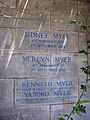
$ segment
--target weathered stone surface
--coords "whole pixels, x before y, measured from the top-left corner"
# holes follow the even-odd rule
[[[18,1],[17,7],[23,9],[25,5],[25,4],[27,4],[26,8],[26,11],[32,10],[33,11],[40,11],[38,12],[42,11],[40,12],[45,11],[56,10],[60,10],[62,12],[69,12],[70,13],[72,9],[75,14],[77,10],[76,7],[76,1],[73,1],[73,2],[70,0],[67,1],[67,0],[64,1],[64,4],[63,1],[64,0],[55,0],[57,1],[52,0],[48,0],[42,1],[44,0],[36,0],[38,1],[34,0],[31,2],[32,1],[28,1],[27,3],[25,2],[27,1],[22,1],[21,3]]]
[[[1,22],[0,27],[7,28],[12,27],[13,21],[15,21],[9,18],[3,17],[0,18],[1,20]]]
[[[50,76],[48,72],[47,70],[46,72],[46,68],[45,65],[49,65],[48,64],[50,65],[50,53],[38,52],[21,53],[14,53],[12,54],[13,51],[9,51],[9,53],[5,53],[3,50],[2,52],[4,52],[3,54],[0,58],[0,62],[1,66],[0,69],[1,77],[17,77],[15,78],[20,77],[37,77],[42,78],[48,76]]]
[[[53,11],[55,12],[51,12],[51,25],[50,23],[51,27],[51,30],[64,30],[78,32],[83,31],[81,32],[85,31],[79,27],[81,26],[74,24],[70,24],[70,21],[72,21],[76,20],[86,24],[86,16],[78,15],[72,13],[72,12],[69,14],[65,14],[58,12],[60,13]]]
[[[75,17],[78,17],[74,14],[73,13],[69,14],[64,14],[60,12],[54,11],[52,12],[51,13],[51,21],[50,26],[51,24],[51,30],[63,30],[76,31],[77,30],[77,26],[75,25],[70,24],[71,19],[72,20],[76,20],[77,18]]]
[[[32,20],[23,20],[21,19],[20,21],[19,19],[15,25],[15,28],[23,29],[36,30],[38,31],[39,29],[42,30],[49,30],[49,22],[47,21],[43,21],[42,19],[40,20],[34,20],[36,19]]]
[[[2,50],[6,49],[10,49],[11,46],[13,41],[13,36],[12,38],[13,34],[12,36],[13,33],[12,30],[8,29],[0,29],[0,49]]]
[[[82,63],[85,58],[85,56],[83,55],[73,53],[75,54],[67,53],[60,52],[62,53],[54,53],[56,52],[52,53],[52,60],[51,65],[54,65],[50,68],[54,69],[53,72],[54,76],[59,76],[57,77],[64,76],[69,76],[67,75],[72,76],[82,76],[83,75],[80,69],[80,68],[84,66]],[[60,57],[64,59],[60,60]]]
[[[86,42],[86,34],[84,33],[79,33],[79,51],[85,49],[85,51],[87,47]]]
[[[61,116],[64,114],[68,114],[74,105],[75,104],[69,104],[65,105],[52,105],[51,108],[51,120],[56,120]]]
[[[0,11],[2,15],[1,17],[0,15],[0,27],[6,27],[4,28],[8,27],[13,28],[17,28],[24,29],[22,28],[27,29],[34,29],[38,30],[40,25],[41,24],[42,24],[41,27],[41,31],[42,29],[44,30],[48,29],[49,25],[48,26],[49,22],[48,22],[50,17],[49,12],[41,12],[43,13],[39,12],[35,12],[33,11],[30,13],[23,13],[23,12],[22,10],[18,10],[18,11],[14,9],[10,10],[12,9],[6,7],[1,9],[0,10]],[[8,10],[8,14],[7,12]]]
[[[0,7],[5,6],[5,7],[9,5],[11,7],[16,7],[16,0],[10,0],[6,1],[8,0],[4,0],[0,2]]]
[[[65,0],[63,3],[63,0],[56,0],[54,3],[54,10],[60,10],[61,12],[70,13],[72,12],[75,13],[77,12],[77,6],[76,8],[77,2],[75,1],[72,2],[72,0],[67,0],[69,1]]]
[[[62,31],[58,32],[52,31],[53,32],[45,31],[47,32],[42,31],[38,32],[39,30],[38,28],[38,31],[22,30],[23,31],[19,30],[16,30],[14,35],[15,37],[15,49],[24,50],[37,50],[52,51],[58,51],[73,52],[78,52],[78,35],[77,33],[63,32]]]
[[[79,77],[79,97],[81,95],[83,90],[81,89],[81,85],[85,85],[87,77]],[[90,93],[89,87],[85,93],[85,96],[82,97],[83,100],[90,100],[90,95],[89,97]],[[90,86],[90,82],[88,82],[88,86]]]
[[[64,77],[56,78],[50,78],[52,79],[48,78],[47,81],[45,77],[45,79],[36,78],[28,79],[19,79],[17,80],[16,78],[15,85],[15,101],[16,105],[30,104],[33,103],[37,104],[40,103],[47,103],[51,104],[52,102],[52,104],[61,103],[69,103],[77,101],[78,97],[78,78],[74,78],[66,77],[62,76]]]
[[[0,120],[49,120],[50,115],[49,114],[49,106],[45,105],[47,106],[33,106],[27,107],[29,106],[24,107],[10,108],[6,107],[8,108],[0,108]]]
[[[64,75],[69,76],[67,75],[75,76],[82,75],[82,73],[80,69],[82,65],[82,61],[84,60],[84,56],[82,56],[78,54],[74,54],[64,53],[62,51],[61,55],[60,53],[51,53],[52,57],[50,59],[50,53],[38,52],[36,54],[36,52],[22,53],[15,54],[9,53],[7,54],[4,52],[0,59],[1,65],[0,69],[2,78],[3,77],[7,77],[6,76],[11,78],[12,77],[22,77],[20,78],[27,77],[25,78],[32,77],[37,77],[42,78],[50,76],[54,76],[59,77]],[[63,61],[64,59],[64,63]]]
[[[83,55],[67,53],[57,53],[55,52],[51,54],[51,58],[49,52],[45,53],[46,52],[37,52],[19,53],[14,53],[12,54],[13,51],[12,51],[8,53],[3,52],[5,51],[1,51],[3,55],[1,56],[0,60],[1,68],[0,66],[0,71],[1,77],[14,77],[18,78],[21,77],[21,78],[26,77],[26,78],[30,77],[47,78],[51,76],[59,77],[62,76],[77,76],[82,75],[82,73],[80,69],[83,66],[82,61],[84,60],[84,56]],[[64,59],[64,63],[63,61]]]
[[[90,11],[90,3],[81,1],[79,1],[78,4],[78,13],[81,14],[86,14],[87,12],[87,15]]]
[[[74,105],[75,104],[68,104],[66,105],[52,105],[51,108],[51,120],[57,120],[58,118],[59,117],[64,114],[69,114],[71,112],[72,108]],[[89,115],[90,108],[87,103],[87,107],[86,111],[87,109],[87,114],[82,114],[82,116],[74,115],[75,116],[72,115],[75,120],[81,120],[82,118],[82,120],[86,119],[89,120],[90,114]]]
[[[83,30],[77,25],[66,23],[72,20],[76,20],[80,21],[84,23],[90,23],[90,8],[89,0],[29,0],[4,0],[1,2],[4,2],[11,7],[17,7],[14,9],[10,8],[0,2],[0,52],[0,92],[1,90],[0,99],[0,120],[57,120],[58,116],[68,112],[69,113],[73,106],[73,105],[77,100],[81,93],[80,84],[84,84],[85,79],[85,75],[80,68],[86,66],[82,62],[86,59],[84,55],[78,53],[78,51],[82,49],[86,49],[86,36]],[[76,116],[74,120],[89,120],[90,116],[89,113],[90,109],[90,105],[87,103],[87,115],[80,117]],[[36,37],[30,37],[28,33],[29,32],[48,33],[46,34],[42,34],[40,38]],[[90,92],[87,90],[86,97],[82,99],[89,99]],[[51,37],[54,33],[59,34],[59,37]],[[88,41],[90,37],[88,29]],[[39,84],[34,85],[35,82],[39,82]],[[39,92],[41,96],[37,96]],[[47,93],[45,97],[45,92]],[[20,99],[24,99],[23,101]],[[90,64],[90,57],[89,62]]]
[[[7,80],[3,79],[0,79],[0,106],[12,106],[13,104],[13,80],[5,79]]]
[[[90,15],[88,15],[87,24],[90,26]],[[88,40],[90,40],[90,27],[88,29]]]
[[[30,1],[20,1],[18,0],[17,5],[17,7],[23,10],[23,9],[26,4],[26,10],[27,12],[31,10],[32,11],[39,11],[40,12],[52,10],[53,4],[53,0],[48,0],[50,1],[46,0],[45,1],[39,0],[33,0],[32,2]]]
[[[1,14],[0,19],[0,27],[8,28],[12,28],[15,23],[16,20],[13,18],[15,17],[17,13],[16,11],[17,10],[11,9],[8,7],[4,7],[0,9]],[[8,12],[7,13],[7,11],[8,11]]]

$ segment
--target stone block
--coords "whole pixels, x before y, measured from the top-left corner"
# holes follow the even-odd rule
[[[15,37],[15,44],[16,44],[15,46],[18,51],[18,49],[21,50],[34,50],[49,51],[58,51],[73,52],[78,52],[78,35],[77,33],[63,32],[62,31],[58,32],[52,31],[53,32],[45,31],[47,32],[42,31],[38,32],[39,31],[22,30],[23,31],[19,30],[16,30],[14,35]]]
[[[0,7],[5,7],[9,5],[11,7],[15,8],[16,6],[16,0],[10,0],[6,1],[8,0],[4,0],[0,2]]]
[[[78,13],[81,14],[86,14],[87,12],[87,15],[90,11],[90,3],[88,2],[78,1]]]
[[[7,79],[0,79],[0,106],[12,106],[13,104],[13,80]]]
[[[69,1],[65,0],[64,4],[62,0],[55,0],[57,1],[51,0],[44,0],[46,1],[40,0],[36,0],[38,1],[34,0],[31,2],[32,1],[25,2],[27,1],[21,1],[23,2],[18,1],[17,6],[19,8],[23,10],[23,9],[26,3],[27,7],[26,5],[26,11],[32,10],[30,11],[37,11],[41,12],[45,11],[43,12],[47,11],[56,10],[60,10],[62,12],[66,12],[70,13],[72,10],[75,14],[77,11],[76,6],[76,4],[77,6],[76,1],[71,2],[73,1],[71,0],[67,0]]]
[[[13,53],[13,51],[9,51],[9,53],[5,53],[5,51],[1,51],[1,54],[3,54],[0,58],[0,65],[1,63],[0,69],[0,73],[1,77],[6,77],[13,78],[11,77],[22,78],[35,77],[42,78],[46,78],[51,76],[59,77],[64,75],[65,76],[79,76],[83,75],[80,69],[80,68],[84,66],[84,64],[82,64],[82,61],[85,60],[85,56],[83,55],[67,53],[61,52],[63,53],[55,52],[51,54],[51,57],[49,52],[36,52],[18,53]],[[63,61],[64,59],[64,63]]]
[[[65,0],[64,1],[63,3],[63,0],[57,0],[53,2],[53,9],[59,11],[63,13],[69,13],[74,12],[72,13],[77,13],[77,2],[76,1],[68,0],[69,1]]]
[[[2,50],[6,49],[10,49],[11,46],[13,42],[13,31],[9,29],[0,29],[0,49]]]
[[[49,112],[49,106],[48,105],[44,106],[34,106],[35,105],[28,107],[29,106],[24,107],[10,108],[9,107],[5,108],[1,108],[0,111],[0,120],[37,120],[35,119],[40,120],[49,120],[49,115],[50,117]]]
[[[63,103],[67,103],[76,102],[78,98],[78,78],[73,78],[65,76],[58,78],[49,78],[45,79],[47,78],[42,79],[38,78],[26,79],[16,79],[15,84],[15,101],[16,105],[21,105],[34,104],[32,103],[36,104],[40,103],[44,104],[47,103],[52,104]]]
[[[27,12],[32,11],[34,11],[43,12],[52,10],[53,4],[53,0],[44,0],[46,1],[40,0],[26,1],[20,1],[18,0],[17,3],[17,8],[24,10],[23,9],[25,5],[26,7],[25,8]]]

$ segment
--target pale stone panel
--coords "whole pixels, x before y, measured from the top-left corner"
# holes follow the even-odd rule
[[[50,51],[58,51],[73,52],[78,52],[78,34],[76,33],[65,32],[59,31],[61,32],[50,31],[52,32],[46,31],[42,31],[38,32],[39,28],[36,32],[36,29],[35,31],[27,30],[17,30],[13,33],[16,33],[14,34],[15,38],[14,36],[15,40],[15,46],[16,48],[14,49],[21,50],[35,50]]]
[[[12,106],[13,104],[13,80],[7,79],[0,79],[0,106]]]
[[[49,104],[64,103],[69,103],[77,101],[78,97],[78,78],[73,78],[65,76],[66,77],[62,76],[64,77],[56,78],[51,78],[51,79],[49,78],[45,79],[47,78],[42,79],[38,78],[26,79],[16,79],[15,84],[15,101],[16,105],[32,104],[32,103],[36,104],[40,103],[44,104],[49,103]]]
[[[1,54],[3,54],[0,59],[0,65],[1,63],[0,71],[1,77],[17,77],[15,78],[22,77],[20,78],[26,77],[24,78],[33,77],[46,78],[52,76],[60,77],[61,76],[81,76],[83,75],[81,70],[79,69],[84,66],[86,65],[82,63],[85,59],[85,56],[77,54],[65,53],[55,53],[55,52],[51,54],[51,58],[50,55],[50,53],[41,52],[37,52],[19,53],[14,53],[12,54],[13,51],[9,52],[8,54],[3,51],[1,51]],[[63,61],[64,59],[64,63]]]

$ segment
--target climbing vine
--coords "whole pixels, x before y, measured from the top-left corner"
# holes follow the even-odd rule
[[[89,57],[90,43],[90,39],[89,41],[87,36],[88,32],[88,29],[90,29],[90,26],[81,22],[82,21],[73,20],[75,21],[70,21],[70,24],[74,24],[80,26],[80,28],[81,28],[85,31],[86,35],[86,47],[87,45],[86,49],[83,49],[78,52],[81,54],[83,54],[87,57],[86,58],[83,62],[84,65],[85,63],[85,67],[82,67],[80,68],[85,75],[86,73],[86,79],[84,84],[81,84],[81,88],[80,88],[82,91],[80,97],[79,96],[78,100],[74,106],[69,114],[65,114],[57,119],[60,120],[74,120],[73,115],[77,114],[78,115],[82,115],[83,113],[86,114],[86,107],[84,103],[86,103],[90,102],[90,100],[85,99],[83,100],[82,98],[86,93],[89,88],[90,88],[89,84],[90,80],[90,72]]]

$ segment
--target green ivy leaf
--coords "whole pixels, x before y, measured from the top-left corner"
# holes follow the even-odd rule
[[[81,85],[81,88],[79,89],[84,89],[82,90],[87,91],[87,87],[85,85]]]
[[[62,116],[67,117],[68,117],[68,114],[65,114]]]
[[[73,118],[70,118],[70,120],[73,120]]]
[[[83,30],[87,30],[88,28],[88,26],[84,24],[82,24],[81,27]]]
[[[83,67],[79,68],[83,71],[85,71],[87,69]]]
[[[81,63],[88,64],[88,61],[84,61]]]
[[[90,100],[80,100],[80,104],[87,103],[89,103],[90,101]]]
[[[81,113],[86,113],[86,106],[80,105],[78,107]]]
[[[89,65],[85,67],[88,69],[90,69],[90,66]]]
[[[76,21],[77,24],[80,25],[85,24],[80,21]]]
[[[82,51],[79,51],[79,53],[85,53],[83,54],[87,55],[87,52],[84,50],[80,50]]]
[[[88,45],[88,49],[90,49],[90,45]]]
[[[81,50],[81,51],[78,52],[80,53],[85,53],[86,51],[85,50]]]
[[[73,20],[69,22],[72,24],[76,24],[76,20]]]
[[[71,24],[75,24],[80,26],[83,30],[87,30],[90,26],[89,26],[86,24],[85,24],[82,22],[78,20],[74,20],[70,21]]]
[[[75,107],[74,108],[74,114],[77,113],[75,114],[81,115],[81,113],[86,113],[86,106],[84,106],[79,104]]]
[[[90,88],[90,85],[87,85],[87,88]]]
[[[59,120],[66,120],[62,117],[61,117],[59,118],[57,119]]]
[[[89,41],[88,39],[87,44],[90,43],[90,39]]]

